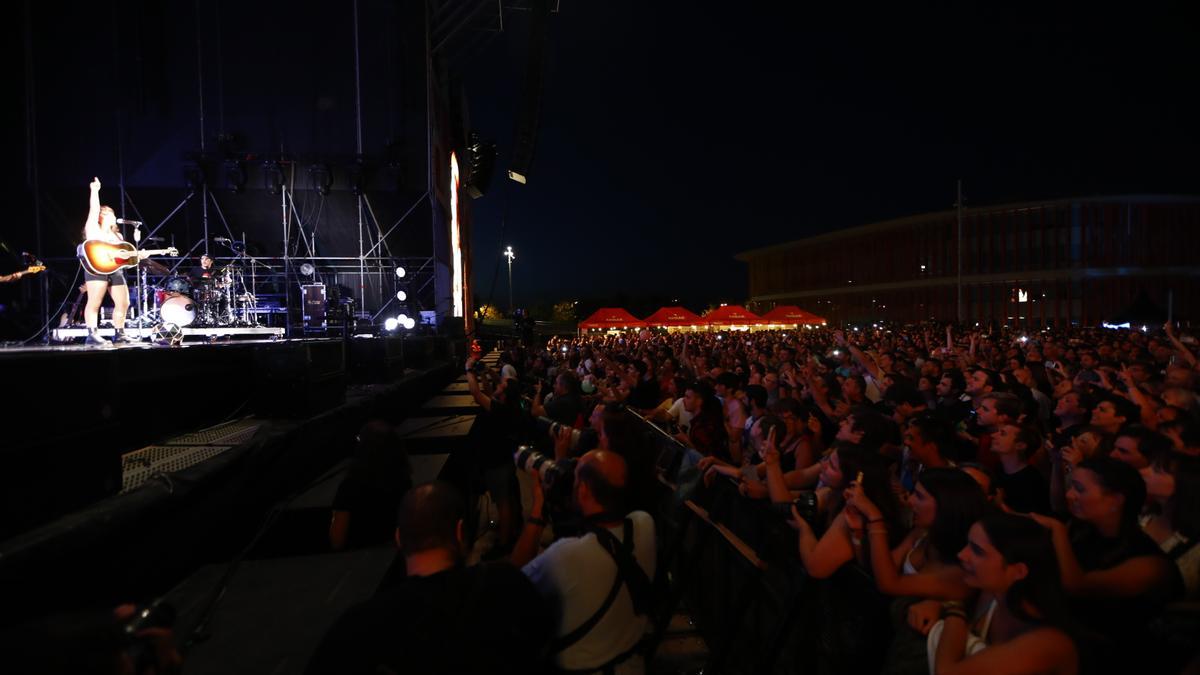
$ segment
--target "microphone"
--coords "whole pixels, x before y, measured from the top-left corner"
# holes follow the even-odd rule
[[[143,225],[143,221],[129,220],[118,218],[116,220],[117,224],[139,226]]]

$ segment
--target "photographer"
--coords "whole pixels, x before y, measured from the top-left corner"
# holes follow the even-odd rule
[[[484,412],[478,417],[470,432],[476,453],[477,468],[482,474],[486,488],[497,508],[498,514],[497,546],[493,549],[500,555],[512,545],[516,535],[515,530],[517,511],[516,477],[512,461],[512,454],[517,444],[517,439],[524,425],[525,417],[520,408],[520,386],[515,378],[503,378],[490,395],[483,392],[478,380],[477,359],[471,358],[466,361],[466,374],[471,395]]]
[[[536,390],[536,394],[531,407],[531,413],[535,416],[543,416],[568,426],[580,426],[583,407],[580,395],[580,386],[579,381],[575,374],[569,371],[564,371],[556,377],[552,395],[549,401],[544,401],[543,382],[539,380]]]
[[[627,477],[626,463],[618,454],[601,449],[586,453],[575,467],[572,502],[587,524],[586,535],[560,539],[534,558],[545,523],[545,500],[540,478],[534,471],[534,493],[532,511],[510,560],[519,565],[544,597],[558,604],[557,638],[551,644],[559,668],[575,672],[643,673],[644,665],[637,649],[647,627],[651,589],[649,583],[655,572],[656,558],[654,522],[649,514],[638,510],[623,517]]]

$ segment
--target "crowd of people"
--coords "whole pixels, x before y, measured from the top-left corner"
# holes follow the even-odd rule
[[[401,565],[373,597],[337,619],[311,657],[308,673],[495,672],[640,673],[665,585],[661,517],[685,497],[701,504],[719,492],[789,526],[788,555],[811,581],[830,585],[818,620],[839,636],[819,644],[849,656],[839,662],[855,672],[976,673],[1178,672],[1200,666],[1200,614],[1186,604],[1200,599],[1200,404],[1197,341],[1168,325],[1157,331],[1090,329],[972,331],[930,326],[707,333],[630,333],[552,339],[538,346],[504,345],[498,368],[483,367],[476,353],[464,364],[468,388],[481,410],[471,438],[471,472],[467,481],[416,483],[393,427],[376,420],[360,429],[355,458],[335,499],[328,535],[331,551],[395,542]],[[480,538],[472,524],[477,492],[489,495],[496,521],[488,551],[469,553]],[[868,580],[851,595],[838,595],[838,579]],[[663,462],[663,444],[678,450],[669,466]]]
[[[593,448],[622,459],[626,504],[648,504],[656,467],[648,449],[622,428],[632,411],[665,427],[686,450],[681,475],[696,474],[696,496],[718,481],[734,481],[745,499],[772,502],[790,510],[798,557],[809,577],[825,580],[853,568],[872,578],[878,596],[893,605],[894,624],[872,633],[887,672],[1100,672],[1124,666],[1179,668],[1195,657],[1196,613],[1172,610],[1200,593],[1200,415],[1195,340],[1168,326],[1158,331],[1091,329],[963,331],[941,326],[874,327],[870,329],[656,334],[645,332],[550,340],[543,348],[506,350],[495,386],[475,389],[495,409],[543,415],[562,425],[552,448],[560,464]],[[616,566],[605,559],[610,570],[592,585],[559,583],[548,598],[587,592],[586,606],[598,605]],[[513,500],[510,460],[488,484],[498,501]],[[536,542],[525,535],[500,549],[522,563],[536,550]],[[583,611],[556,623],[559,636],[577,627]],[[633,645],[628,639],[604,653],[614,658]],[[558,661],[559,665],[594,667],[600,656],[586,662]],[[601,524],[620,536],[615,519]]]

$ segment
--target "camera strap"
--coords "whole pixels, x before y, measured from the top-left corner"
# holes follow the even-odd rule
[[[604,550],[612,557],[616,565],[616,575],[612,586],[606,598],[597,611],[586,621],[571,632],[552,641],[550,649],[552,653],[562,652],[582,639],[598,624],[607,613],[615,601],[622,586],[628,586],[636,615],[645,615],[649,613],[652,588],[649,578],[633,556],[634,542],[634,531],[632,519],[625,518],[623,522],[623,542],[605,528],[596,526],[590,521],[587,529],[594,534]]]

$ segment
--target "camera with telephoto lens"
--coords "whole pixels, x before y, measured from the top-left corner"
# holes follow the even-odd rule
[[[564,508],[569,504],[574,481],[575,459],[568,459],[557,461],[539,452],[531,446],[523,445],[518,447],[514,454],[514,463],[517,468],[530,472],[537,471],[541,479],[547,504],[559,508]]]
[[[539,416],[535,418],[536,433],[544,437],[548,436],[552,441],[556,441],[560,430],[565,428],[570,430],[571,434],[568,449],[569,452],[574,453],[579,443],[581,436],[581,431],[572,427],[557,422],[545,416]]]
[[[176,611],[172,605],[160,598],[149,605],[138,608],[130,619],[126,621],[121,630],[127,643],[126,652],[134,665],[134,673],[148,672],[157,667],[157,654],[154,639],[140,634],[145,630],[153,628],[172,628],[176,619]]]

